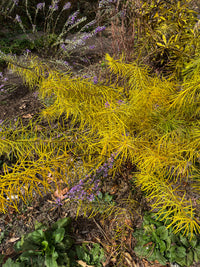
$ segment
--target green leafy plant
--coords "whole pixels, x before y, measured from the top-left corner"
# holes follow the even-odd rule
[[[70,226],[71,220],[67,217],[59,220],[55,223],[49,228],[40,223],[35,225],[35,231],[24,236],[15,245],[15,250],[21,255],[14,261],[9,258],[3,266],[5,267],[12,266],[43,266],[50,267],[65,266],[70,266],[70,261],[68,253],[73,243],[73,241],[69,234],[70,230]]]
[[[97,196],[96,195],[93,201],[92,200],[92,205],[96,206],[97,207],[93,209],[99,210],[97,211],[100,213],[104,213],[107,208],[108,210],[108,206],[111,210],[116,204],[114,200],[113,201],[113,196],[111,195],[107,192],[104,194],[103,195],[100,191]]]
[[[181,233],[176,235],[172,232],[172,228],[164,225],[164,223],[156,219],[156,215],[152,213],[146,213],[143,219],[143,223],[141,228],[136,230],[133,234],[137,241],[134,251],[139,258],[145,258],[151,261],[158,261],[165,266],[167,262],[173,263],[175,262],[181,266],[191,266],[195,260],[195,262],[200,262],[200,241],[199,236],[192,236],[186,237]]]
[[[103,248],[98,244],[88,244],[90,248],[88,248],[87,244],[83,243],[81,246],[77,246],[75,247],[77,256],[79,260],[81,260],[89,265],[92,265],[96,267],[101,267],[104,260],[105,260],[105,256]]]

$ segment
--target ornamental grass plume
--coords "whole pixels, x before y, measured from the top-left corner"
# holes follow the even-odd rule
[[[52,0],[50,6],[45,2],[41,2],[36,5],[34,16],[30,10],[30,2],[27,0],[24,1],[26,15],[31,26],[34,38],[30,37],[27,30],[27,25],[24,25],[24,20],[23,16],[16,14],[15,18],[15,22],[19,24],[20,27],[23,31],[27,38],[32,44],[33,48],[41,52],[41,49],[47,55],[50,53],[54,59],[60,60],[61,59],[65,59],[71,55],[77,47],[81,52],[81,50],[90,49],[90,47],[86,45],[86,40],[93,37],[104,30],[106,26],[99,26],[95,28],[96,20],[93,20],[89,22],[87,21],[87,17],[81,17],[80,11],[78,10],[70,14],[71,2],[64,3],[63,7],[61,2],[57,0]],[[42,12],[44,19],[42,24],[38,17]],[[75,31],[74,38],[67,38],[74,30]],[[42,32],[42,37],[38,31],[39,27]],[[63,23],[62,21],[63,17],[68,17]]]

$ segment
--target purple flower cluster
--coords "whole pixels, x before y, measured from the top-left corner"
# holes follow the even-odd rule
[[[114,162],[114,158],[116,155],[116,153],[112,153],[114,154],[111,154],[111,156],[103,165],[98,168],[96,172],[98,173],[96,174],[100,174],[103,177],[105,178],[108,177],[109,171],[113,168]]]
[[[68,25],[73,25],[74,24],[77,17],[79,13],[79,11],[74,12],[71,16],[70,16],[68,21]]]
[[[79,200],[92,201],[95,199],[95,195],[98,195],[99,191],[99,186],[100,180],[94,178],[97,178],[94,176],[88,175],[84,180],[80,180],[78,184],[74,185],[65,196],[67,198],[68,198],[75,200]]]
[[[70,8],[71,7],[71,3],[69,2],[68,2],[63,6],[63,10],[66,10]]]
[[[92,37],[91,33],[84,33],[83,37],[81,38],[84,40],[86,40],[90,38],[91,37]]]
[[[106,27],[104,26],[99,26],[95,29],[94,34],[96,34],[106,29]]]
[[[98,78],[99,77],[95,76],[93,78],[93,83],[96,84],[98,83]]]
[[[13,0],[14,5],[18,5],[19,1],[20,0]]]
[[[45,7],[45,2],[41,3],[38,3],[37,5],[37,9],[40,10]]]
[[[61,49],[65,51],[66,51],[66,47],[65,44],[61,44]]]
[[[49,9],[52,9],[54,11],[58,10],[58,4],[60,0],[53,0],[52,5],[49,6]]]
[[[118,100],[117,102],[120,106],[121,105],[126,103],[122,100]]]
[[[5,79],[2,72],[0,72],[0,80],[4,82],[8,80],[9,79],[5,77]],[[5,86],[2,82],[2,84],[0,84],[0,93],[3,92],[5,93],[4,85]]]
[[[4,91],[3,86],[4,88],[4,84],[1,84],[0,87],[0,91],[3,92]]]
[[[16,15],[15,20],[19,23],[21,23],[22,22],[20,16],[18,15]]]
[[[116,157],[117,153],[112,153],[109,159],[93,173],[89,175],[87,175],[85,179],[81,179],[77,184],[72,186],[65,196],[65,198],[69,198],[74,200],[78,200],[93,201],[100,191],[99,189],[100,179],[98,178],[102,177],[105,178],[109,176],[109,171],[113,168],[114,164],[114,158]]]
[[[105,103],[105,107],[108,108],[110,107],[110,105],[108,101]]]
[[[95,45],[91,45],[90,47],[89,45],[89,49],[94,49],[95,47]]]

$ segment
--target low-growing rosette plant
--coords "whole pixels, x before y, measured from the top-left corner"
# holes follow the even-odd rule
[[[143,223],[141,228],[136,230],[133,235],[137,241],[134,251],[139,258],[145,258],[150,261],[158,261],[165,266],[168,262],[172,263],[176,263],[180,266],[191,266],[195,262],[200,262],[200,239],[198,235],[190,236],[186,237],[181,232],[175,235],[172,231],[171,227],[168,228],[163,222],[159,221],[153,213],[146,213],[143,219]]]
[[[23,267],[28,266],[43,266],[50,267],[65,266],[70,266],[70,259],[68,255],[69,250],[74,242],[73,241],[69,234],[70,230],[71,219],[68,217],[59,220],[55,223],[49,228],[42,224],[38,222],[35,226],[35,231],[32,232],[24,236],[16,243],[14,247],[19,256],[17,258],[14,262],[10,257],[3,266],[5,267],[12,266],[19,266]]]

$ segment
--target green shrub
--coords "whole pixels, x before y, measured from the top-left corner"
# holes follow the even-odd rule
[[[49,228],[41,224],[36,225],[36,230],[33,232],[21,238],[22,239],[15,244],[15,249],[20,255],[15,262],[11,259],[8,259],[4,265],[4,267],[9,266],[43,266],[50,267],[63,266],[64,263],[66,266],[70,266],[70,261],[68,253],[73,243],[73,241],[69,235],[70,218],[63,218],[58,221]]]
[[[143,223],[141,228],[136,230],[133,234],[137,241],[134,251],[139,258],[145,258],[151,261],[159,261],[162,265],[166,265],[168,262],[172,263],[176,263],[182,266],[191,266],[195,260],[195,262],[200,262],[200,241],[199,236],[193,236],[192,238],[183,236],[181,232],[177,235],[174,235],[171,228],[166,227],[163,222],[155,219],[154,214],[150,213],[146,213],[143,219]]]

